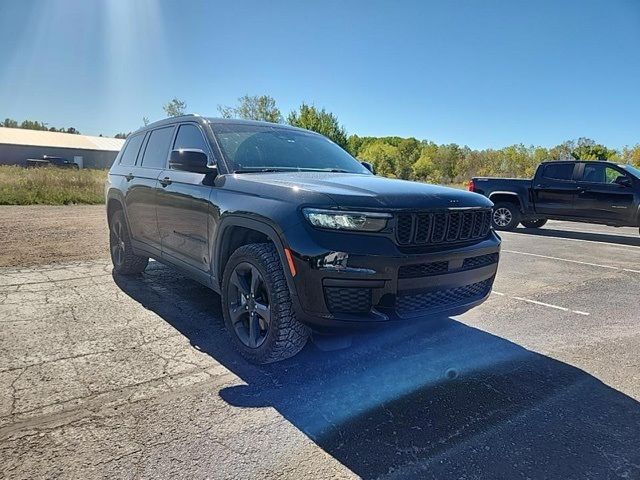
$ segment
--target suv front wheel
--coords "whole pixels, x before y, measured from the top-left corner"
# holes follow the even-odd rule
[[[246,245],[237,249],[230,258],[225,268],[222,283],[222,297],[223,313],[226,327],[237,350],[250,362],[260,364],[271,363],[291,357],[298,353],[305,345],[309,336],[309,329],[298,321],[295,316],[288,286],[277,250],[272,243]]]

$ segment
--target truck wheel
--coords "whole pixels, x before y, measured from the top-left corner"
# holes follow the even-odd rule
[[[492,225],[497,230],[509,231],[515,229],[519,223],[520,213],[518,206],[515,203],[501,202],[494,205],[492,217]]]
[[[294,356],[305,346],[310,333],[309,329],[297,320],[294,313],[289,289],[278,253],[273,243],[244,245],[233,253],[225,268],[222,283],[222,302],[225,324],[235,346],[244,358],[252,363],[261,364],[271,363]]]
[[[110,249],[111,257],[114,268],[116,274],[128,275],[133,274],[138,274],[144,271],[148,263],[148,257],[142,257],[134,254],[132,248],[129,234],[123,211],[119,209],[113,212],[109,219],[110,241]]]
[[[537,219],[535,220],[531,220],[523,221],[519,222],[526,228],[540,228],[546,224],[547,223],[547,219]]]

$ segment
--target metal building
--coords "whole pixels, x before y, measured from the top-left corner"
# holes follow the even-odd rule
[[[24,129],[0,127],[0,165],[24,165],[29,158],[41,158],[45,155],[66,158],[75,162],[82,168],[92,168],[101,169],[110,167],[122,146],[125,140],[106,137],[100,137]]]

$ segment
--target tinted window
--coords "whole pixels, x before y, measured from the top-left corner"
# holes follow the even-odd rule
[[[209,148],[199,128],[192,124],[180,125],[173,149],[199,149],[208,154]]]
[[[123,165],[130,166],[135,164],[138,153],[142,144],[144,138],[144,134],[142,134],[131,137],[125,146],[125,149],[122,155],[120,160],[120,164]]]
[[[624,176],[624,174],[609,166],[594,164],[585,164],[583,176],[583,181],[595,183],[615,183],[615,180],[620,176]]]
[[[542,175],[546,178],[558,180],[571,180],[572,178],[574,168],[574,164],[568,163],[560,163],[556,164],[550,164],[546,166]]]
[[[149,168],[156,168],[160,169],[165,168],[174,128],[172,127],[166,127],[152,131],[145,150],[142,161],[142,166]]]

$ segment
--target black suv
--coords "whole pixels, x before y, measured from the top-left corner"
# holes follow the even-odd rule
[[[221,294],[226,327],[241,354],[252,362],[267,363],[293,356],[304,346],[312,330],[323,333],[387,323],[392,321],[436,314],[459,314],[483,302],[490,293],[498,265],[500,239],[491,228],[491,201],[479,194],[418,183],[378,177],[338,146],[319,134],[283,125],[249,121],[212,119],[189,115],[156,122],[130,135],[108,174],[106,192],[111,254],[116,275],[142,273],[150,257],[175,267]]]

